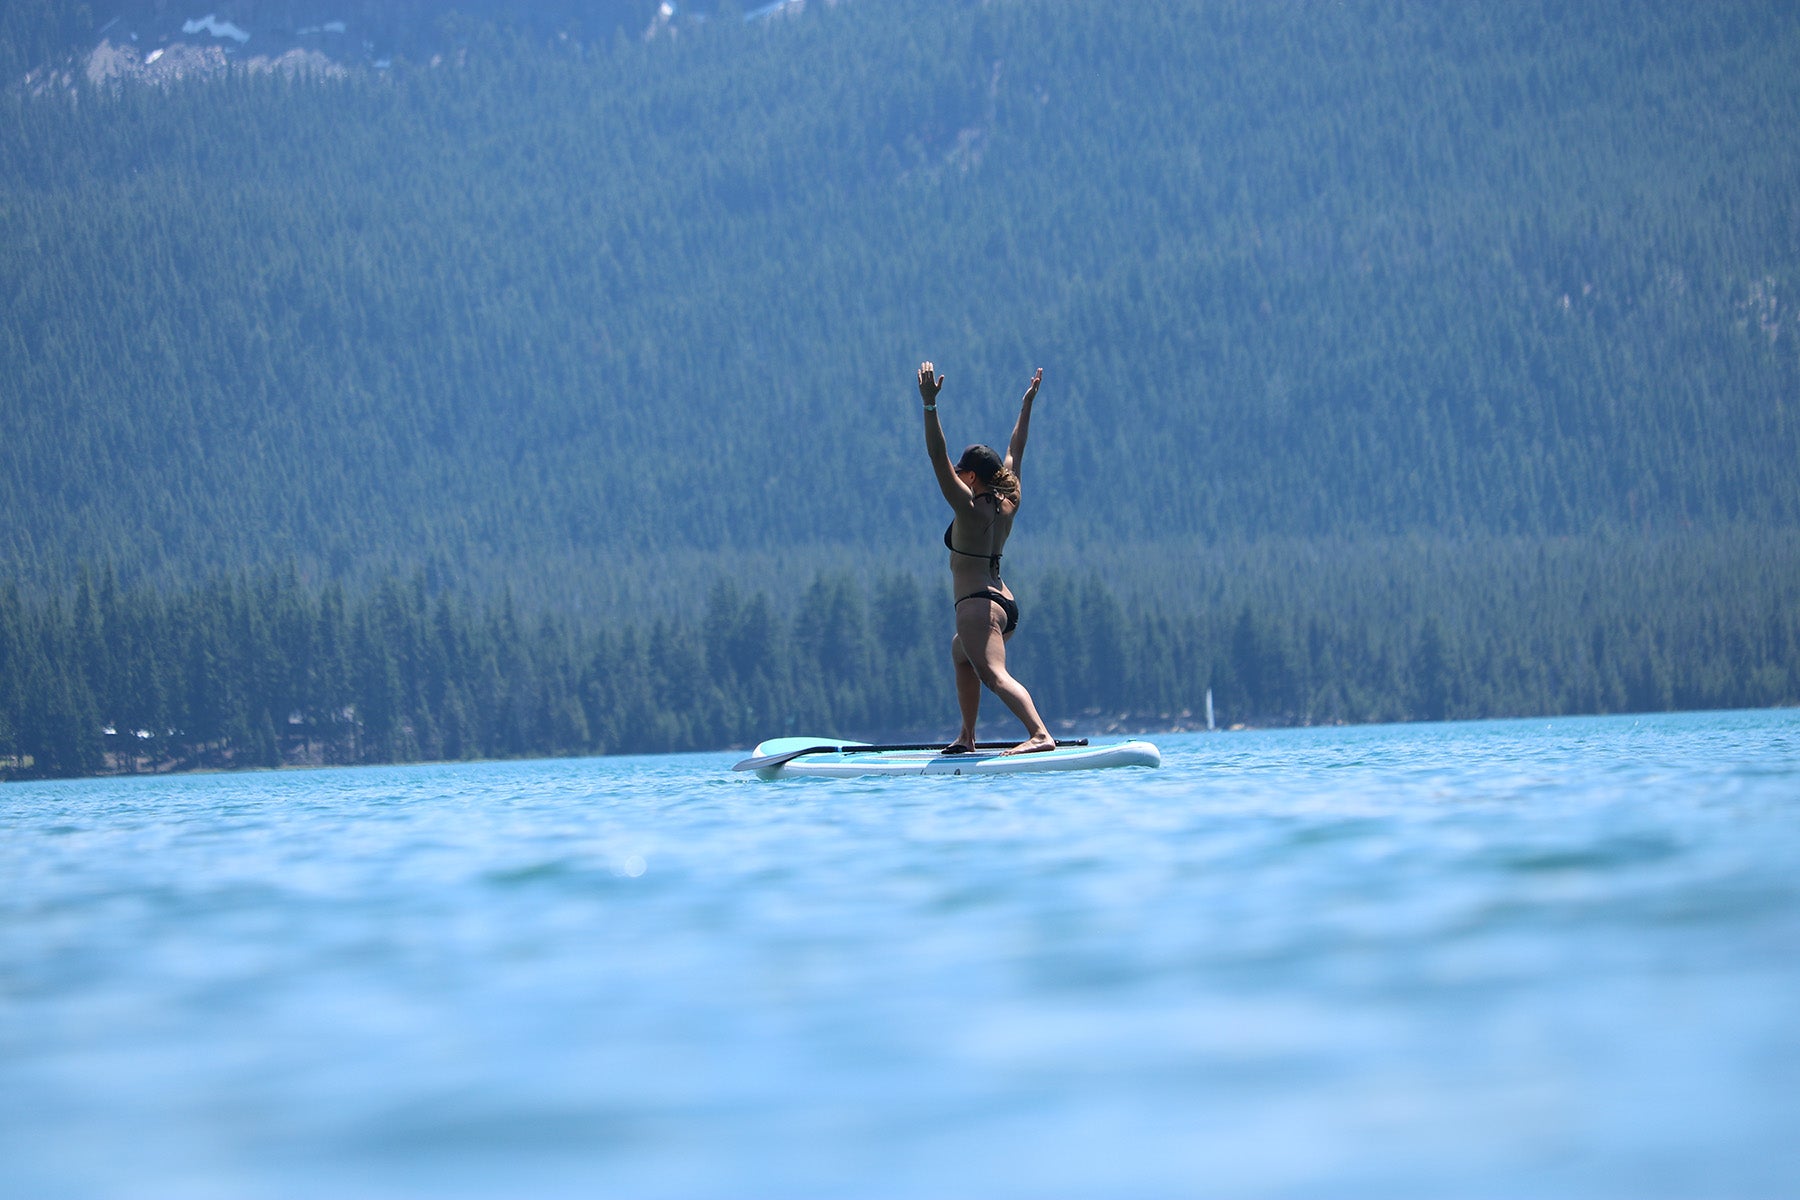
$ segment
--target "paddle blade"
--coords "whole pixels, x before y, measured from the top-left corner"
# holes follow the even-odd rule
[[[838,752],[842,747],[835,744],[812,744],[776,753],[752,757],[734,764],[733,771],[753,771],[778,766],[802,755],[823,752],[827,753]]]

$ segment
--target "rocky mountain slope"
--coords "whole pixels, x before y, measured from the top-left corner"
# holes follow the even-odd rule
[[[199,0],[183,5],[163,0],[101,0],[81,16],[40,17],[35,24],[61,40],[63,51],[46,62],[31,61],[25,84],[32,92],[84,82],[97,85],[129,79],[158,84],[221,72],[234,64],[249,71],[333,75],[356,69],[387,69],[398,61],[427,63],[457,49],[467,29],[488,25],[576,48],[621,38],[678,37],[685,28],[731,13],[752,20],[803,9],[807,0],[775,0],[721,9],[717,4],[655,0],[550,0],[529,4],[506,0]],[[14,23],[29,22],[29,14],[14,14]]]

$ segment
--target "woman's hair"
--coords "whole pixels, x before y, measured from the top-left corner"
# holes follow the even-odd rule
[[[990,489],[997,495],[1017,507],[1020,500],[1020,482],[1015,472],[1003,465],[995,473],[992,478],[986,481]]]

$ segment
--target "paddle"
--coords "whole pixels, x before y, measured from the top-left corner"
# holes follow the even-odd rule
[[[733,771],[752,771],[778,766],[800,756],[819,753],[839,753],[843,754],[900,751],[944,751],[948,744],[936,743],[889,744],[858,744],[845,745],[821,744],[808,746],[785,752],[746,759],[734,764]],[[974,750],[1008,749],[1017,743],[1011,742],[977,742]],[[1056,741],[1056,747],[1088,745],[1088,738]]]

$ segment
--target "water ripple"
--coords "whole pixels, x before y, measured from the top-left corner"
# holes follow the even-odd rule
[[[728,754],[80,781],[0,790],[0,1194],[188,1195],[1079,1196],[1768,1196],[1800,1193],[1791,1142],[1800,1096],[1800,714],[1789,711],[1168,736],[1163,769],[1061,776],[768,783],[731,774]]]

